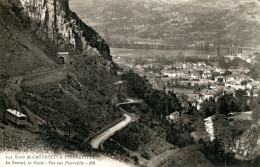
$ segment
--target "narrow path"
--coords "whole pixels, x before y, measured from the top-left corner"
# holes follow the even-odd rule
[[[67,71],[64,69],[52,69],[54,70],[50,70],[41,72],[38,73],[38,72],[30,74],[27,74],[23,76],[24,80],[23,79],[22,85],[26,86],[27,87],[31,87],[35,86],[42,85],[54,82],[58,82],[66,78],[67,74]]]
[[[119,81],[114,84],[116,85],[123,84],[125,82],[123,81]]]
[[[207,132],[210,138],[210,141],[213,141],[215,139],[214,132],[213,122],[212,117],[209,117],[204,119],[205,123],[204,122],[206,131]]]
[[[131,123],[133,119],[132,118],[132,117],[126,114],[124,114],[125,118],[125,119],[114,126],[110,128],[102,133],[98,135],[93,139],[92,138],[90,145],[91,143],[92,148],[98,149],[104,141],[114,134],[115,132],[120,130],[126,126],[130,123]]]
[[[168,150],[154,157],[148,162],[146,166],[149,167],[159,167],[163,165],[169,158],[171,156],[175,154],[176,154],[176,152],[180,149],[177,149],[173,150]]]
[[[130,98],[125,99],[128,101],[125,102],[116,104],[116,106],[127,104],[140,103],[144,102],[141,100],[132,99]]]
[[[102,143],[110,137],[116,132],[122,129],[132,122],[134,122],[136,120],[132,115],[125,113],[124,114],[125,119],[120,122],[117,124],[111,127],[105,131],[98,135],[93,138],[90,143],[92,147],[92,148],[97,149],[102,145]],[[130,98],[126,100],[128,101],[123,103],[119,103],[115,106],[123,105],[122,104],[140,103],[142,102],[142,100],[138,100],[130,99]]]
[[[252,121],[253,117],[252,119],[252,115],[253,111],[248,111],[246,112],[232,113],[231,116],[228,117],[228,119],[241,120],[247,120]]]

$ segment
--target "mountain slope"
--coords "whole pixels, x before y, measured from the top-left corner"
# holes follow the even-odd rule
[[[191,44],[197,41],[202,41],[218,43],[242,45],[242,46],[259,45],[260,38],[259,34],[260,24],[260,18],[259,1],[255,0],[246,1],[242,0],[237,1],[235,0],[228,1],[222,0],[215,1],[207,0],[193,0],[185,1],[173,0],[147,1],[135,0],[130,2],[125,0],[119,2],[115,0],[97,1],[84,1],[76,0],[70,2],[73,10],[77,12],[84,22],[91,25],[107,39],[112,43],[118,40],[124,41],[125,39],[130,41],[132,37],[150,39],[162,39],[170,44],[179,45],[177,44],[186,45]],[[96,7],[96,11],[89,10]]]
[[[40,41],[38,39],[31,31],[27,29],[28,25],[24,24],[18,18],[13,15],[13,11],[3,5],[3,1],[1,0],[0,3],[0,36],[1,40],[0,47],[1,60],[0,61],[0,67],[1,77],[5,77],[15,75],[20,75],[32,70],[43,67],[46,68],[55,67],[54,61],[49,58],[46,54],[47,48],[47,44]],[[56,54],[54,53],[49,53],[50,57]],[[50,51],[56,48],[49,47]]]
[[[127,92],[124,86],[117,85],[119,76],[115,75],[115,70],[108,56],[109,50],[98,51],[98,45],[102,50],[104,40],[99,41],[99,37],[90,39],[93,44],[97,43],[97,48],[90,48],[92,44],[89,42],[88,48],[79,48],[77,43],[71,48],[64,48],[71,52],[69,56],[69,63],[65,65],[60,65],[56,63],[56,53],[61,50],[65,45],[65,36],[62,30],[63,26],[62,22],[56,25],[60,36],[58,40],[52,36],[56,34],[51,26],[56,20],[72,20],[69,14],[64,12],[63,1],[49,1],[38,8],[34,7],[42,1],[26,1],[30,4],[25,5],[24,1],[7,1],[1,0],[0,7],[1,29],[3,29],[2,37],[5,39],[1,44],[1,53],[8,53],[10,47],[15,51],[10,54],[4,54],[0,57],[5,67],[0,72],[1,76],[0,83],[1,88],[0,97],[0,117],[3,123],[9,124],[7,127],[14,127],[13,123],[4,121],[3,112],[8,108],[15,108],[28,116],[28,125],[19,130],[24,132],[26,141],[31,134],[33,136],[34,142],[39,138],[43,140],[47,150],[77,150],[89,153],[93,151],[88,141],[99,131],[123,118],[123,112],[117,107],[118,97],[125,98],[125,93],[121,96],[121,92]],[[149,146],[153,146],[155,148],[157,143],[167,146],[172,146],[165,139],[158,137],[157,132],[151,131],[151,140],[156,139],[156,142],[151,142],[146,144],[145,147],[153,156],[155,151],[151,150]],[[76,32],[82,32],[81,41],[85,39],[84,32],[89,29],[80,31],[80,27],[84,27],[78,20],[66,28],[71,29],[74,35],[79,34]],[[40,15],[41,21],[36,19],[36,13],[31,9],[45,9],[45,15]],[[28,150],[37,149],[37,145],[26,145],[20,149]],[[9,128],[0,131],[1,135],[9,132]],[[57,2],[56,14],[51,10],[55,8],[53,2]],[[23,141],[19,134],[15,142]],[[1,151],[10,149],[9,145],[8,147],[0,147]],[[97,33],[85,35],[95,37]],[[10,133],[15,133],[15,130],[10,129]],[[23,62],[19,61],[21,56]],[[7,37],[12,36],[10,40]],[[68,44],[72,44],[67,40]]]
[[[46,149],[77,149],[82,150],[89,148],[81,145],[83,141],[91,135],[91,134],[123,116],[114,105],[117,100],[117,92],[114,83],[118,81],[115,75],[108,46],[105,42],[92,28],[82,23],[75,13],[71,12],[68,7],[68,1],[62,0],[58,1],[54,0],[50,1],[0,0],[0,35],[1,39],[0,48],[0,116],[1,121],[6,122],[4,119],[4,111],[8,108],[13,108],[25,113],[28,117],[28,125],[20,130],[25,132],[27,140],[29,134],[35,135],[34,139],[44,137],[46,145]],[[62,65],[57,64],[56,55],[58,51],[70,51],[69,63]],[[32,148],[22,148],[28,150],[33,149],[37,149],[37,145],[25,145]],[[1,150],[10,149],[1,146]],[[8,126],[14,126],[9,121]],[[14,131],[10,128],[10,133]],[[17,142],[22,139],[17,138]],[[5,129],[1,133],[5,133]]]

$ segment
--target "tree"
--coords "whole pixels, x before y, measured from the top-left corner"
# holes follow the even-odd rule
[[[241,109],[239,104],[237,100],[237,99],[234,98],[232,94],[226,94],[222,96],[218,99],[216,106],[217,110],[217,113],[227,115],[230,113],[237,112],[241,112]]]
[[[241,85],[247,85],[247,81],[245,80],[244,79],[241,83]]]
[[[200,111],[202,114],[204,118],[214,115],[216,112],[216,107],[215,100],[212,98],[208,99],[210,100],[206,100],[202,103]]]
[[[130,96],[139,98],[149,105],[149,106],[154,112],[157,116],[162,117],[166,116],[171,111],[179,111],[182,109],[181,104],[175,94],[171,92],[170,92],[168,96],[166,93],[158,90],[154,90],[151,85],[152,84],[149,84],[148,80],[136,74],[132,71],[131,71],[127,74],[122,75],[122,79],[127,81],[128,85],[128,92]]]
[[[240,99],[241,97],[242,99],[245,94],[246,96],[246,91],[241,89],[235,91],[235,96]]]
[[[260,92],[258,92],[258,96],[255,100],[255,103],[252,118],[253,116],[253,120],[256,122],[259,121],[260,117]]]
[[[256,63],[252,66],[251,66],[250,70],[250,74],[253,79],[258,79],[260,75],[260,63],[258,62]]]
[[[226,70],[224,74],[223,73],[224,76],[231,75],[233,73],[230,71]]]
[[[218,62],[220,67],[224,69],[227,69],[229,67],[226,62],[224,57],[223,56],[219,56]]]

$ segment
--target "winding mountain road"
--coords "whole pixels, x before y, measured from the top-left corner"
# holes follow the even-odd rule
[[[116,132],[127,126],[127,125],[133,121],[132,117],[126,114],[124,114],[125,117],[126,118],[114,126],[108,129],[102,133],[98,135],[93,139],[92,138],[90,145],[91,143],[92,148],[98,149],[104,141],[114,134]]]
[[[126,102],[116,104],[116,106],[122,105],[125,104],[131,104],[144,102],[141,100],[137,100],[129,98],[125,99],[128,101]]]
[[[132,122],[136,120],[132,115],[125,113],[124,114],[125,119],[113,126],[96,136],[90,141],[90,146],[91,144],[92,148],[97,149],[101,146],[102,146],[102,143],[110,137],[116,132],[122,129]],[[118,106],[124,104],[140,103],[143,101],[141,100],[127,99],[127,102],[121,103],[119,103],[115,106]]]

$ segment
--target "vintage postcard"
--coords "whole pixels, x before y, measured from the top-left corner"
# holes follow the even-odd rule
[[[260,0],[254,0],[0,0],[0,167],[148,167],[170,167],[174,166],[191,167],[260,167],[260,161]]]

